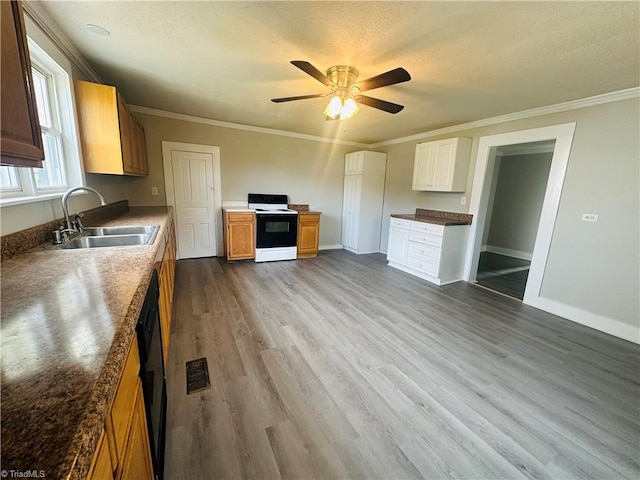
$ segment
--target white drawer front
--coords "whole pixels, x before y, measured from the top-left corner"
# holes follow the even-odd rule
[[[442,237],[435,236],[424,233],[416,232],[410,232],[410,241],[432,246],[434,247],[441,248],[442,244]]]
[[[439,262],[441,255],[441,249],[420,243],[410,242],[409,245],[409,255],[418,256],[422,257],[432,262]]]
[[[390,219],[390,227],[400,228],[409,230],[412,222],[409,220],[392,217]]]
[[[420,232],[438,236],[443,236],[444,226],[432,224],[421,222],[411,221],[411,231]]]
[[[409,267],[421,272],[432,276],[437,277],[439,268],[439,263],[431,262],[421,257],[409,256],[408,261],[408,265]]]

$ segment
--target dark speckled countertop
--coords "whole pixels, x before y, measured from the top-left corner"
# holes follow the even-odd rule
[[[472,223],[473,215],[468,214],[431,210],[417,208],[415,214],[390,214],[391,217],[421,222],[447,226],[456,225],[469,225]]]
[[[2,470],[43,470],[47,479],[78,479],[86,476],[131,343],[135,336],[135,327],[155,262],[160,259],[164,250],[166,228],[171,212],[167,207],[138,207],[113,220],[105,221],[101,225],[127,225],[159,224],[161,228],[153,245],[126,247],[68,250],[34,249],[1,263],[1,355],[2,359],[1,398]]]

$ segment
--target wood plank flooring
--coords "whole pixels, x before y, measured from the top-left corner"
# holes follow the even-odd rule
[[[165,479],[204,479],[455,478],[490,479],[545,478],[640,478],[640,347],[461,282],[440,288],[387,266],[383,255],[360,255],[330,250],[313,259],[264,263],[240,262],[229,264],[215,258],[178,261],[175,306],[168,366],[168,410]],[[212,388],[186,396],[185,362],[200,357],[208,358]]]

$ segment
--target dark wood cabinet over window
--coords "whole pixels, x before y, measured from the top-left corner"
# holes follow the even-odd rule
[[[0,1],[1,37],[0,75],[1,81],[1,164],[34,167],[42,167],[44,152],[34,93],[30,59],[21,1]]]

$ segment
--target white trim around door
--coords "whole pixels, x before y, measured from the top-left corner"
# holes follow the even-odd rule
[[[176,221],[175,214],[176,205],[174,183],[172,164],[172,151],[191,152],[202,154],[210,154],[213,161],[213,179],[211,179],[213,191],[213,197],[215,216],[215,251],[217,256],[224,256],[224,250],[222,234],[223,229],[222,224],[222,208],[220,158],[220,148],[216,146],[194,144],[166,141],[162,141],[162,149],[166,199],[167,205],[174,207],[174,221]],[[178,241],[178,258],[180,258],[180,247],[179,232],[176,232]]]
[[[540,296],[541,287],[550,247],[571,147],[576,124],[569,123],[559,125],[481,137],[479,142],[469,213],[473,215],[474,221],[471,227],[465,266],[465,281],[475,281],[484,228],[497,149],[501,146],[551,140],[556,140],[549,175],[528,278],[523,303],[534,305]]]

